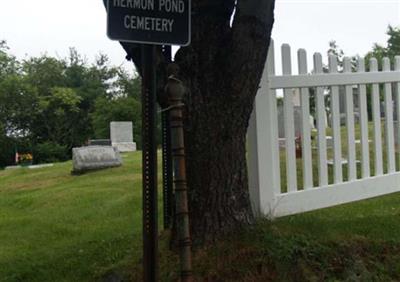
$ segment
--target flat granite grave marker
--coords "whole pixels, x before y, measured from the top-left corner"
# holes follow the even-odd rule
[[[108,168],[122,166],[122,161],[121,157],[117,148],[109,146],[87,146],[85,147],[73,148],[72,152],[73,154],[73,167],[72,174],[80,174],[92,170],[96,170]]]
[[[136,144],[133,140],[133,129],[132,122],[115,122],[115,121],[110,123],[110,130],[111,142],[112,146],[117,148],[120,152],[131,152],[136,151]]]
[[[93,139],[89,140],[89,146],[111,146],[112,144],[110,139]]]

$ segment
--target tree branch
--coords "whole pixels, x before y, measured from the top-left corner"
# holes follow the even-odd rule
[[[229,79],[232,81],[231,86],[231,93],[235,96],[239,96],[248,95],[250,90],[254,96],[257,89],[251,86],[258,85],[266,59],[268,51],[273,23],[274,23],[274,12],[275,0],[238,0],[235,17],[232,25],[231,38],[226,58],[224,73],[229,75]],[[242,73],[253,73],[252,69],[258,69],[259,77],[250,78]],[[254,78],[258,82],[254,84]]]
[[[239,20],[248,17],[255,18],[256,20],[261,22],[267,25],[271,24],[271,18],[273,18],[273,14],[275,2],[275,0],[238,0],[237,7],[237,11],[235,17],[235,21],[241,21]]]

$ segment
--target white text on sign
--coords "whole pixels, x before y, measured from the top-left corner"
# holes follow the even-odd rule
[[[113,0],[113,3],[114,7],[127,8],[145,10],[155,10],[154,0]],[[183,0],[159,0],[157,10],[161,12],[174,13],[184,13],[185,9],[185,4]]]
[[[126,15],[124,18],[124,24],[125,28],[130,29],[145,30],[150,31],[168,32],[172,32],[172,29],[174,21],[173,19],[167,19],[157,18],[145,17]]]

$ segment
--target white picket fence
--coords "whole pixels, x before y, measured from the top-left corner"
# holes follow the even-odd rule
[[[388,57],[382,60],[382,71],[378,71],[378,62],[374,57],[369,62],[370,70],[366,72],[364,59],[360,58],[357,63],[357,70],[353,72],[349,58],[345,58],[339,72],[337,58],[333,55],[329,57],[329,73],[324,73],[321,53],[316,53],[313,57],[314,65],[311,72],[307,67],[307,55],[305,49],[298,50],[298,74],[292,74],[290,45],[282,45],[282,75],[275,75],[275,58],[274,45],[272,41],[259,91],[257,95],[248,131],[249,159],[249,181],[251,201],[256,214],[273,218],[341,204],[400,191],[400,178],[399,165],[396,161],[400,162],[400,155],[395,149],[400,140],[400,123],[393,120],[400,121],[400,56],[395,59],[393,71]],[[296,159],[296,144],[294,124],[293,88],[300,89],[301,111],[301,140],[301,159]],[[284,146],[279,146],[278,133],[277,89],[283,89],[284,135]],[[345,126],[341,128],[339,105],[339,86],[345,86]],[[310,121],[310,88],[315,91],[316,133],[312,132]],[[331,121],[332,146],[328,148],[327,144],[326,115],[326,107],[330,107]],[[358,88],[359,121],[355,122],[353,104],[353,88]],[[368,121],[367,104],[370,98],[372,102],[372,120]],[[381,96],[384,104],[384,118],[381,118]],[[356,143],[355,127],[359,128],[359,139]],[[326,95],[330,98],[329,105],[325,105]],[[343,155],[343,144],[348,148]],[[302,178],[297,175],[297,170],[301,171]],[[394,118],[393,103],[397,113]],[[370,135],[369,128],[373,131]]]

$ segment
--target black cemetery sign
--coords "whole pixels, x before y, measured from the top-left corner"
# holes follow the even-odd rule
[[[190,44],[191,16],[191,0],[108,0],[107,33],[110,39],[126,42],[143,43],[162,45],[178,45],[185,46]]]

